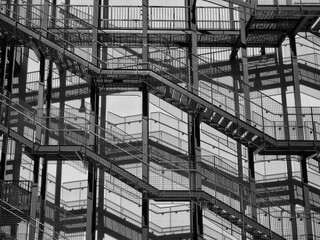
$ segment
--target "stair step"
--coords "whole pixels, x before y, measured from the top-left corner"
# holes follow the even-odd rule
[[[221,128],[225,129],[230,122],[227,118],[223,118],[222,121],[219,122],[219,128]]]
[[[190,98],[189,104],[189,108],[193,110],[197,110],[198,109],[198,105],[199,105],[197,102]]]
[[[180,103],[179,101],[180,105],[187,106],[188,104],[188,97],[184,95],[181,95],[180,99]]]
[[[320,28],[320,16],[312,26],[311,29],[312,32],[317,32],[315,33],[319,32]]]
[[[244,138],[248,140],[252,140],[252,138],[256,135],[251,132],[248,132],[245,136]]]
[[[205,122],[209,121],[213,113],[214,112],[210,109],[208,108],[204,108],[206,109],[203,111],[203,117],[204,121],[207,121]]]
[[[244,128],[238,128],[239,129],[235,132],[236,136],[237,134],[239,138],[240,137],[246,132],[246,129]]]
[[[263,144],[263,140],[259,137],[258,137],[252,141],[254,145],[255,144],[257,146],[261,146]]]
[[[171,97],[164,97],[164,100],[169,103],[172,104],[175,102],[177,102],[179,101]]]
[[[216,112],[212,118],[211,117],[211,122],[217,124],[218,124],[219,120],[223,117],[217,113]]]
[[[231,123],[227,128],[226,130],[230,132],[231,133],[235,131],[233,130],[236,130],[238,126],[236,123]]]
[[[183,95],[179,92],[175,90],[172,95],[172,98],[178,101],[180,101],[181,95]]]
[[[166,92],[166,88],[164,86],[160,86],[154,89],[154,93],[156,96],[160,95],[164,95]]]

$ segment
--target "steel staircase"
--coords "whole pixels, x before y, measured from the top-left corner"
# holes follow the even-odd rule
[[[17,221],[29,223],[26,215],[29,209],[31,193],[29,188],[19,187],[13,186],[12,183],[1,182],[3,198],[0,207],[3,215],[8,213],[8,217],[5,218],[7,224],[12,224]],[[74,211],[81,215],[78,209],[73,207],[71,211],[67,211],[63,209],[59,209],[48,202],[46,202],[46,209],[45,223],[52,224],[53,219],[50,212],[57,211],[64,212],[62,219],[56,220],[55,224],[61,225],[59,221],[63,222],[64,228],[59,238],[68,239],[82,239],[84,236],[74,235],[74,232],[84,231],[84,219],[71,214]],[[140,217],[130,210],[123,207],[106,199],[107,203],[107,207],[112,209],[110,213],[109,210],[104,213],[107,217],[120,224],[124,224],[124,221],[121,217],[124,212],[130,213],[129,215],[133,224],[126,223],[125,226],[136,232],[138,234],[140,230]],[[189,239],[189,226],[171,227],[167,229],[150,223],[151,236],[156,239],[173,239],[178,237],[186,239]],[[113,226],[105,226],[108,233],[115,237],[120,237],[124,239],[134,239],[134,233],[130,238],[127,234],[121,235],[121,231],[117,230],[115,225],[115,230],[109,228]],[[0,232],[1,239],[17,239],[1,231]],[[121,189],[121,194],[124,191],[128,191],[128,200],[132,202],[132,193],[125,189]],[[19,239],[23,236],[29,234],[23,230],[18,231]],[[109,181],[107,185],[112,191],[114,183]],[[211,229],[215,236],[222,234],[216,230]],[[67,202],[62,206],[66,209],[71,209]],[[78,208],[85,211],[86,206],[77,205]],[[44,230],[46,236],[52,231]],[[0,225],[5,229],[6,223]],[[174,233],[176,229],[177,233],[172,235],[172,230]],[[208,238],[212,238],[213,236],[208,235]],[[50,239],[57,239],[54,237],[50,237]],[[134,198],[141,198],[138,195]],[[225,239],[230,239],[226,236],[224,236]],[[82,186],[85,186],[86,180]],[[174,208],[170,211],[176,211]],[[153,212],[156,214],[161,214],[159,213]],[[169,238],[168,237],[168,233],[170,233]],[[80,202],[84,201],[79,199]]]
[[[226,219],[237,219],[238,225],[246,226],[248,232],[257,236],[269,236],[270,230],[262,225],[251,219],[217,198],[204,191],[197,191],[193,192],[180,190],[179,191],[165,190],[159,190],[153,186],[127,171],[95,153],[86,146],[87,143],[79,142],[78,145],[67,146],[63,145],[49,145],[49,146],[37,144],[27,138],[34,136],[34,133],[29,133],[29,135],[22,136],[15,131],[1,124],[0,129],[3,132],[7,133],[9,137],[25,145],[25,151],[30,154],[48,157],[53,154],[57,158],[59,154],[65,155],[66,153],[72,155],[74,160],[76,156],[81,157],[79,160],[91,161],[99,167],[103,168],[106,172],[135,189],[148,195],[149,199],[170,201],[173,200],[178,200],[188,201],[195,199],[208,207],[208,209]],[[32,109],[26,109],[27,105],[21,105],[16,102],[11,102],[2,95],[1,104],[7,105],[9,101],[11,111],[17,113],[27,121],[35,121],[32,123],[42,127],[43,131],[56,131],[56,129],[49,129],[40,124],[45,121],[38,118],[36,120],[34,112]],[[274,239],[283,239],[282,237],[275,233],[271,233]],[[97,136],[102,144],[108,141]],[[156,170],[149,164],[149,170],[152,172]],[[182,171],[180,167],[177,171]],[[114,145],[116,148],[120,148],[118,146]],[[189,189],[187,185],[185,189]],[[202,176],[207,179],[208,177]],[[136,158],[136,156],[131,157]]]
[[[14,186],[10,183],[5,182],[1,182],[2,197],[0,207],[2,215],[3,214],[1,219],[6,222],[1,223],[1,227],[5,228],[5,226],[19,222],[25,222],[29,225],[28,212],[30,207],[31,197],[31,191],[22,187],[18,187]],[[46,203],[46,208],[45,223],[50,225],[55,221],[54,225],[59,225],[63,224],[64,227],[61,234],[57,237],[45,236],[45,239],[79,239],[83,239],[84,236],[80,235],[72,235],[76,232],[85,232],[85,218],[70,214],[75,210],[68,211],[56,207],[48,201]],[[104,212],[105,215],[122,224],[123,220],[117,216],[116,212],[119,207],[116,203],[112,203],[112,213]],[[127,239],[134,239],[120,233],[115,228],[114,232],[114,236],[121,237]],[[139,233],[139,221],[137,221],[136,226],[128,224],[126,225],[133,230],[136,230],[137,234]],[[7,239],[12,240],[17,238],[15,238],[4,233],[0,232],[1,239]],[[51,212],[61,212],[61,218],[55,220],[52,216]],[[179,229],[177,234],[173,234],[172,237],[180,237],[185,235],[186,239],[188,239],[189,234],[185,233],[179,233]],[[18,230],[19,239],[28,234],[25,230]],[[152,225],[150,229],[156,232],[160,227],[155,225],[153,230]],[[161,236],[150,234],[156,239],[162,239]],[[44,232],[48,235],[50,230],[45,228]],[[68,203],[65,203],[64,207],[68,210]],[[121,210],[118,215],[123,214]],[[130,209],[126,209],[127,212],[130,212]],[[79,210],[77,210],[77,215],[79,215]],[[134,216],[134,212],[129,215]],[[108,205],[110,209],[110,201]],[[139,219],[139,216],[135,217]],[[115,184],[110,182],[109,182],[111,184]]]
[[[38,28],[32,29],[22,25],[1,13],[0,15],[1,23],[3,23],[1,27],[6,33],[8,37],[13,35],[24,42],[24,44],[29,45],[36,51],[35,46],[45,53],[47,57],[53,58],[56,57],[61,61],[59,65],[63,65],[79,76],[85,78],[89,75],[100,76],[107,76],[115,74],[116,76],[129,75],[129,78],[135,79],[139,76],[149,76],[150,78],[144,81],[150,88],[152,93],[183,110],[200,118],[204,122],[255,150],[262,146],[266,149],[281,151],[286,150],[293,153],[297,147],[302,146],[302,139],[296,139],[296,142],[291,141],[288,149],[288,142],[277,138],[273,135],[269,136],[264,131],[264,127],[237,112],[231,111],[234,114],[230,114],[226,109],[222,109],[222,105],[218,105],[212,102],[214,98],[207,98],[202,94],[199,96],[189,91],[177,84],[187,84],[173,76],[172,76],[163,69],[153,65],[149,68],[142,68],[146,63],[142,65],[130,67],[119,70],[104,70],[92,64],[84,58],[77,55],[68,48],[64,48],[56,44],[57,41],[53,42],[49,37],[58,37],[50,32],[41,32],[46,30],[40,28],[40,34]],[[180,191],[175,192],[171,191],[161,191],[146,183],[118,166],[113,164],[89,149],[86,143],[80,142],[70,150],[70,146],[44,146],[36,144],[6,126],[1,125],[0,129],[14,139],[20,142],[26,146],[26,151],[32,154],[36,154],[47,156],[53,153],[62,152],[67,152],[71,155],[78,155],[73,153],[79,153],[85,161],[92,161],[100,167],[104,168],[107,172],[124,182],[142,192],[147,192],[149,197],[157,200],[168,199],[196,199],[206,205],[206,207],[229,221],[233,222],[238,226],[245,227],[247,232],[253,235],[263,237],[277,239],[284,239],[275,233],[270,233],[269,229],[242,214],[222,201],[203,191],[196,192]],[[308,141],[304,141],[303,147],[308,149],[312,154],[315,151],[314,146],[318,147],[317,137]],[[41,124],[34,117],[32,112],[28,112],[21,116],[34,121],[33,124]],[[23,111],[20,107],[16,105],[12,108],[16,111]],[[267,110],[260,107],[262,114],[262,124],[264,121],[263,113]],[[313,113],[306,112],[305,115],[313,116]],[[306,129],[316,132],[314,127]],[[312,118],[312,127],[316,122]],[[108,142],[99,136],[95,136],[102,140]],[[33,38],[31,44],[29,37]],[[3,100],[1,104],[6,104]],[[45,38],[46,34],[50,35]]]
[[[141,138],[134,138],[107,122],[106,132],[108,141],[117,145],[117,149],[111,146],[109,147],[114,150],[105,156],[113,161],[118,165],[122,165],[128,163],[135,163],[140,162],[135,158],[141,158],[142,154],[141,147]],[[188,157],[177,153],[173,155],[173,150],[165,149],[162,144],[155,144],[159,141],[156,139],[150,142],[150,153],[149,160],[167,169],[174,169],[178,167],[184,169],[188,169]],[[211,154],[213,156],[209,159],[202,159],[201,163],[202,175],[207,176],[213,176],[216,174],[220,175],[220,170],[224,176],[221,178],[230,179],[227,181],[237,182],[237,170],[231,166],[227,164],[228,160],[218,156]],[[66,115],[64,123],[64,128],[67,133],[65,136],[65,141],[61,145],[72,145],[78,143],[75,141],[86,142],[87,138],[83,131],[79,131],[79,127],[69,120],[70,119],[74,120],[76,117],[81,123],[81,119],[79,116],[71,114],[77,109],[65,109],[65,113]],[[55,122],[55,118],[58,117],[58,112],[53,108],[51,118],[53,122],[49,125],[53,129],[60,129]],[[217,185],[204,180],[203,185],[208,187]],[[185,177],[188,177],[188,173],[183,171],[178,173]],[[51,134],[50,138],[57,139],[58,135]],[[225,192],[216,187],[211,187],[223,193]],[[233,195],[234,199],[238,199],[237,195]],[[71,135],[72,133],[76,135],[72,139]],[[246,179],[243,184],[247,184],[248,180]],[[261,186],[257,186],[260,190],[262,190]],[[131,156],[127,157],[129,152]],[[84,167],[82,164],[78,167]],[[32,128],[32,125],[27,127]],[[123,152],[124,149],[127,152]]]
[[[15,38],[25,41],[25,45],[31,46],[36,45],[46,56],[51,58],[60,59],[60,65],[67,65],[68,70],[81,77],[85,78],[89,75],[94,76],[105,76],[114,75],[115,80],[119,76],[127,76],[136,79],[137,77],[150,76],[146,83],[151,87],[151,92],[172,103],[175,102],[180,109],[197,115],[202,118],[202,121],[207,123],[213,127],[248,146],[254,149],[263,149],[264,153],[273,154],[280,151],[282,152],[292,153],[295,151],[301,151],[302,148],[311,154],[315,153],[319,145],[317,134],[317,121],[318,115],[311,113],[312,109],[303,110],[306,120],[304,126],[297,126],[297,124],[290,126],[276,125],[282,129],[294,129],[303,128],[305,134],[309,133],[305,140],[297,139],[297,134],[292,135],[293,139],[277,139],[276,133],[276,129],[273,122],[266,119],[264,115],[271,112],[257,104],[253,103],[254,107],[257,112],[255,115],[256,120],[246,118],[244,113],[238,113],[230,114],[230,109],[221,109],[229,106],[214,105],[212,97],[206,101],[203,99],[209,96],[198,96],[174,83],[187,84],[183,81],[171,76],[169,80],[163,77],[165,75],[169,79],[170,74],[157,66],[153,65],[145,70],[140,68],[146,64],[132,66],[119,70],[115,69],[105,70],[95,66],[84,58],[79,56],[82,54],[74,54],[71,49],[60,46],[56,44],[64,40],[60,38],[54,42],[49,39],[42,36],[39,42],[39,30],[33,30],[14,21],[1,13],[1,18],[3,22],[2,27],[3,31],[10,35],[14,33]],[[46,33],[53,37],[58,37],[58,36],[46,30],[42,29]],[[276,119],[281,119],[281,115],[277,113],[271,116]],[[295,112],[289,117],[296,117]],[[97,77],[104,82],[105,78]],[[12,26],[16,26],[13,33]],[[123,83],[120,80],[116,85]],[[30,37],[33,39],[30,44]],[[103,65],[104,63],[98,60]],[[245,98],[244,101],[249,101]],[[236,117],[237,114],[241,117]],[[72,43],[65,43],[70,45]]]
[[[187,143],[177,137],[159,129],[160,132],[150,133],[150,153],[153,158],[152,152],[156,151],[159,156],[167,158],[171,160],[172,164],[176,164],[182,167],[187,168],[188,157],[183,150],[178,151],[178,146],[173,147],[172,143],[181,142],[181,146],[187,145]],[[201,153],[206,156],[201,157],[201,168],[204,176],[214,175],[216,171],[218,175],[220,170],[225,179],[232,179],[233,182],[237,182],[237,178],[238,172],[235,165],[230,163],[229,165],[229,160],[211,153]],[[271,202],[276,202],[281,205],[288,203],[282,199],[285,199],[288,193],[282,189],[290,184],[285,176],[279,176],[277,175],[273,178],[265,175],[266,181],[261,180],[256,186],[257,191],[264,197],[265,197],[271,194],[274,200]],[[181,120],[177,120],[169,116],[164,116],[162,112],[151,114],[150,119],[151,122],[156,121],[161,125],[167,126],[164,122],[169,121],[174,126],[178,125],[172,121],[177,121],[181,122]],[[123,117],[123,119],[118,116],[119,120],[114,122],[117,126],[124,124],[134,124],[134,120],[142,116],[133,115],[132,117],[128,116]],[[298,188],[301,183],[300,175],[296,173],[293,181],[295,186]],[[310,186],[310,198],[315,199],[311,196],[317,195],[319,191],[317,189]],[[210,187],[210,182],[204,179],[202,183],[204,187]],[[312,209],[318,209],[318,203],[311,202]],[[277,191],[274,187],[276,181],[278,181],[279,189]],[[249,182],[247,176],[245,176],[245,185]],[[138,133],[137,139],[138,141],[142,138]],[[211,188],[215,189],[214,184],[211,184]],[[217,136],[210,134],[213,139]],[[299,160],[292,157],[294,162]],[[272,188],[272,192],[269,192],[268,188]],[[313,175],[312,180],[317,178]],[[248,170],[247,169],[244,172],[244,176]],[[173,129],[173,131],[178,131],[178,129]],[[277,159],[281,162],[281,157]],[[184,174],[186,172],[181,172],[180,174]],[[167,168],[173,167],[168,165]],[[220,191],[217,187],[216,191]],[[300,201],[299,205],[303,205]],[[209,134],[209,133],[204,132],[204,134]],[[235,195],[236,200],[238,195]],[[259,198],[260,194],[256,197]],[[228,144],[226,147],[230,147]],[[155,156],[153,157],[157,158],[159,157]],[[296,180],[297,177],[300,180]],[[167,119],[171,118],[171,120]],[[158,162],[160,162],[160,158]]]
[[[0,202],[1,221],[1,226],[4,230],[8,226],[13,227],[17,227],[17,236],[10,236],[10,234],[6,234],[0,233],[1,238],[3,236],[5,237],[0,239],[25,239],[29,236],[28,229],[33,227],[43,234],[44,239],[70,239],[60,233],[56,232],[52,229],[45,225],[39,224],[41,223],[35,224],[36,220],[31,219],[29,215],[31,199],[31,194],[29,190],[23,187],[19,186],[15,186],[7,182],[1,181],[0,184],[1,195]],[[65,220],[74,216],[68,213],[61,214],[63,211],[53,206],[53,211],[57,211],[61,215],[59,218],[63,216]],[[50,223],[52,216],[46,215],[46,221]],[[40,214],[38,210],[37,215]],[[66,228],[68,226],[63,226]],[[79,236],[80,238],[83,236]]]

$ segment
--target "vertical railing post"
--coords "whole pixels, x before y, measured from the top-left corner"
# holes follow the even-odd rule
[[[245,207],[244,207],[246,203],[245,204],[244,196],[243,192],[244,194],[243,183],[241,182],[239,183],[240,199],[240,203],[241,219],[242,224],[241,227],[241,239],[246,239],[245,226]]]
[[[268,200],[267,198],[268,206],[268,213],[269,229],[269,236],[271,240],[272,238],[272,232],[271,221],[271,217],[270,204],[271,206],[270,199],[270,193],[268,189],[267,188],[267,192]]]
[[[311,108],[312,125],[313,137],[314,144],[317,140],[317,130],[316,126],[317,122],[314,121],[313,108],[312,106]]]

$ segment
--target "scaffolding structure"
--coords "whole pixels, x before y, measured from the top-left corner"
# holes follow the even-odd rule
[[[127,0],[127,5],[113,0],[94,0],[76,5],[68,0],[59,5],[56,0],[1,0],[0,5],[0,191],[0,239],[88,239],[131,239],[136,240],[205,239],[234,240],[238,239],[313,240],[320,239],[320,101],[320,0],[189,0],[152,4],[152,0],[140,0],[136,6]]]

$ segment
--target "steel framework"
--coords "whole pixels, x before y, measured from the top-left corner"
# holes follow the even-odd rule
[[[175,6],[154,6],[147,0],[142,0],[136,5],[115,5],[112,0],[95,0],[89,5],[76,5],[68,0],[59,5],[55,0],[0,0],[0,37],[1,41],[0,84],[0,123],[1,145],[0,172],[0,239],[142,239],[277,239],[320,239],[320,186],[317,181],[320,175],[320,108],[306,103],[305,98],[311,98],[313,105],[319,104],[320,76],[319,48],[320,26],[320,0],[238,0],[216,1],[185,0]],[[126,100],[126,106],[113,113],[107,100],[113,97]],[[133,108],[137,115],[128,114]],[[133,102],[131,94],[138,96]]]

